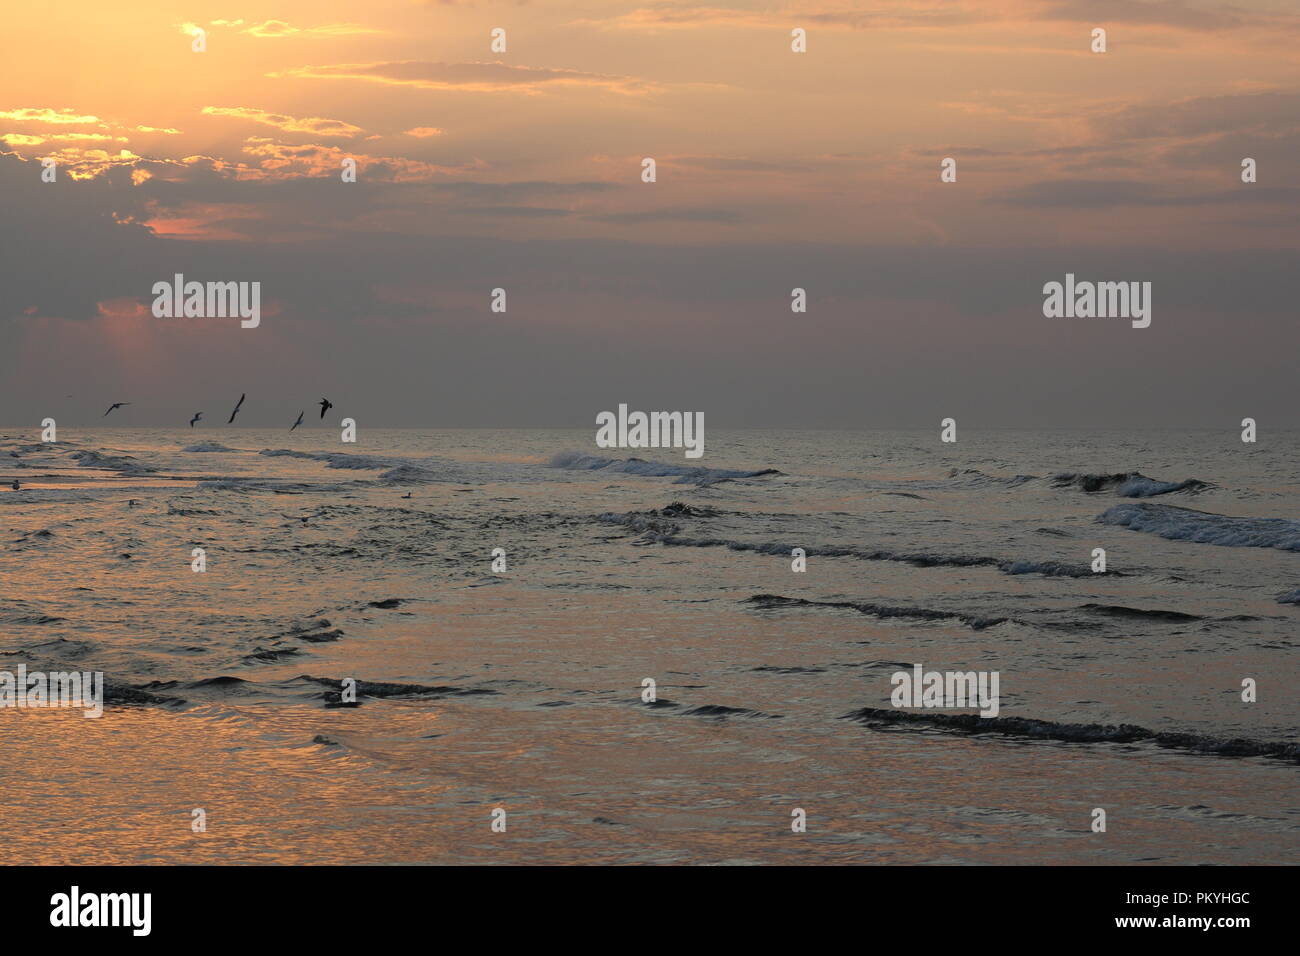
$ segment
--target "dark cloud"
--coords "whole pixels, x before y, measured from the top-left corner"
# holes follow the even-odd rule
[[[1091,124],[1099,137],[1133,139],[1161,137],[1185,138],[1213,134],[1218,135],[1255,129],[1294,130],[1300,127],[1300,90],[1277,90],[1192,98],[1172,103],[1155,103],[1135,105],[1109,115],[1094,118]]]
[[[1258,21],[1237,7],[1224,4],[1210,3],[1193,4],[1184,0],[1049,0],[1041,15],[1045,19],[1058,19],[1104,26],[1109,23],[1125,23],[1169,26],[1192,30],[1222,30],[1236,28]]]
[[[249,391],[248,425],[278,425],[300,407],[303,392],[339,391],[364,425],[591,425],[595,412],[618,404],[705,410],[715,427],[774,424],[842,426],[926,425],[952,413],[996,425],[1204,425],[1242,407],[1261,420],[1289,417],[1294,407],[1294,280],[1300,261],[1293,244],[1283,249],[1154,247],[1125,241],[1129,213],[1116,206],[1113,244],[1072,242],[925,246],[780,242],[753,235],[705,245],[691,241],[691,223],[718,211],[680,206],[682,242],[409,234],[366,221],[366,210],[388,202],[436,219],[424,201],[510,192],[539,196],[574,184],[356,184],[357,191],[320,181],[131,185],[127,168],[91,182],[41,184],[38,165],[0,156],[0,190],[7,198],[7,226],[0,264],[0,404],[10,425],[38,421],[69,394],[94,396],[132,394],[134,422],[167,424],[192,411],[191,391],[203,388]],[[121,220],[163,197],[176,207],[234,197],[257,208],[276,203],[276,218],[339,219],[335,228],[308,242],[168,240]],[[264,303],[276,306],[256,330],[210,320],[105,319],[96,303],[115,300],[151,301],[151,285],[177,272],[195,280],[261,281]],[[1041,287],[1069,272],[1090,279],[1153,282],[1153,325],[1136,331],[1122,321],[1044,319]],[[126,353],[107,352],[93,329],[129,325]],[[790,313],[790,290],[808,289],[809,313]],[[508,290],[508,313],[489,312],[490,289]],[[52,315],[76,331],[50,343]],[[1270,204],[1295,203],[1290,189],[1265,196]]]
[[[1015,206],[1045,208],[1104,209],[1119,206],[1152,207],[1202,206],[1220,204],[1283,206],[1296,204],[1300,199],[1300,187],[1268,187],[1257,184],[1241,184],[1238,188],[1210,190],[1170,187],[1158,183],[1075,179],[1038,182],[1008,191],[999,198],[1003,202]],[[1239,168],[1228,172],[1239,173]]]
[[[694,207],[679,207],[606,213],[587,217],[597,221],[632,225],[644,223],[671,222],[734,224],[746,221],[746,217],[735,210]]]

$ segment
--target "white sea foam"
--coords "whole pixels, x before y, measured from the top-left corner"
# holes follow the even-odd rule
[[[1154,503],[1126,503],[1112,507],[1096,520],[1102,524],[1115,525],[1158,535],[1170,540],[1184,540],[1230,547],[1256,547],[1300,551],[1300,521],[1278,518],[1255,518],[1233,517]]]
[[[565,451],[553,455],[548,464],[552,468],[571,470],[599,471],[653,477],[677,477],[677,484],[707,485],[729,480],[781,474],[773,468],[748,471],[688,466],[643,460],[638,458],[612,459],[589,455],[574,451]]]

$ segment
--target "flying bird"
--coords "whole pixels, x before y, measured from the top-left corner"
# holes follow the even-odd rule
[[[289,431],[292,431],[302,423],[304,414],[304,411],[300,411],[299,415],[297,419]]]
[[[322,420],[327,410],[335,406],[327,399],[322,398],[320,403],[321,411],[320,416]]]
[[[241,393],[241,397],[231,414],[230,418],[228,420],[228,424],[232,424],[246,397],[246,393]]]
[[[195,423],[202,419],[202,412],[197,412],[194,416],[190,421],[189,424],[191,428],[194,427]]]
[[[105,413],[102,417],[106,416],[113,411],[121,407],[132,404],[133,403],[128,402],[123,403],[113,403]]]

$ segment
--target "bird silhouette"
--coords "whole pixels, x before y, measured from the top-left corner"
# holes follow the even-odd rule
[[[113,403],[105,413],[102,417],[106,416],[113,411],[121,407],[132,404],[133,403],[127,402],[122,403]]]
[[[20,482],[16,479],[14,479],[11,486],[14,491],[20,490]]]
[[[246,393],[241,393],[241,397],[231,414],[230,418],[228,420],[228,424],[232,424],[246,397]]]
[[[320,403],[321,411],[320,416],[322,420],[327,410],[335,406],[327,399],[322,398]]]
[[[202,412],[197,412],[194,416],[190,421],[189,424],[191,428],[194,427],[195,423],[202,419]]]
[[[291,427],[290,431],[292,431],[298,427],[303,421],[304,411],[300,411],[299,415],[295,423]]]

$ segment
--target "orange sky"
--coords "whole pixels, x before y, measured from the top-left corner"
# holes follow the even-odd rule
[[[734,263],[749,249],[831,248],[844,262],[881,247],[906,261],[942,250],[1000,250],[1007,262],[1046,249],[1109,251],[1117,244],[1211,256],[1226,250],[1284,259],[1297,248],[1295,167],[1300,151],[1300,12],[1290,2],[1162,0],[816,0],[810,5],[605,2],[492,4],[468,2],[191,2],[138,1],[93,2],[15,5],[7,12],[0,119],[5,180],[39,187],[39,158],[54,156],[66,181],[91,183],[84,209],[53,213],[34,198],[17,215],[35,215],[54,241],[86,216],[110,217],[117,230],[81,237],[87,258],[140,245],[140,266],[220,247],[248,246],[247,260],[283,270],[277,300],[287,321],[305,321],[314,305],[294,302],[294,288],[314,271],[301,252],[321,244],[364,246],[390,240],[545,244],[547,261],[579,261],[591,243],[645,244],[645,261],[691,246]],[[579,332],[600,328],[612,309],[649,324],[660,337],[712,323],[717,348],[741,329],[779,352],[782,332],[737,317],[767,294],[734,288],[727,266],[666,293],[661,272],[636,273],[631,252],[599,290],[580,277],[565,281],[532,327]],[[857,314],[915,309],[961,329],[964,315],[1034,309],[1043,276],[1028,274],[1023,302],[994,291],[936,302],[936,290],[966,271],[985,273],[977,255],[918,277],[916,288],[821,287],[813,297],[845,308],[811,333],[812,347],[835,353]],[[28,267],[16,266],[6,316],[78,321],[122,314],[98,305],[131,297],[136,286],[83,276],[81,294],[44,295]],[[479,306],[479,287],[433,289],[417,266],[409,274],[375,274],[356,309],[378,324],[421,320],[385,312],[384,304],[430,302],[440,324]],[[1238,166],[1245,155],[1258,159],[1260,180],[1243,193]],[[340,162],[351,156],[362,170],[356,190],[339,182]],[[939,160],[958,161],[958,182],[939,183]],[[657,159],[658,182],[639,182],[642,158]],[[807,29],[808,53],[790,51],[790,30]],[[1089,51],[1094,26],[1107,29],[1108,52]],[[507,52],[489,50],[492,28],[507,30]],[[191,51],[194,27],[205,30],[206,53]]]
[[[372,178],[457,182],[635,182],[641,158],[653,155],[663,170],[657,190],[523,202],[520,206],[580,213],[576,220],[525,211],[508,222],[513,234],[683,237],[663,206],[695,209],[689,241],[775,235],[792,238],[932,242],[985,233],[980,203],[1010,188],[1071,176],[1156,184],[1162,190],[1229,186],[1236,171],[1211,162],[1217,129],[1197,128],[1199,116],[1255,111],[1259,121],[1295,123],[1300,12],[1289,3],[1070,3],[1011,0],[817,3],[807,6],[743,3],[716,7],[612,2],[507,5],[399,2],[193,3],[181,22],[173,2],[18,4],[8,14],[2,136],[19,155],[108,158],[128,149],[130,164],[183,180],[194,166],[214,166],[231,178],[335,175],[342,155],[371,161]],[[959,161],[960,197],[930,189],[939,157],[954,154]],[[1043,224],[1023,210],[1000,227],[1034,234]],[[791,54],[788,34],[795,25],[810,31],[808,54]],[[1102,56],[1088,50],[1093,26],[1107,27],[1110,49]],[[207,53],[192,53],[186,23],[207,29]],[[1075,232],[1103,237],[1105,224],[1085,215]],[[507,29],[507,53],[490,52],[489,31]],[[501,229],[500,217],[489,223],[458,221],[457,231]],[[169,234],[203,229],[188,212]],[[1200,208],[1188,218],[1204,222],[1219,215]]]

